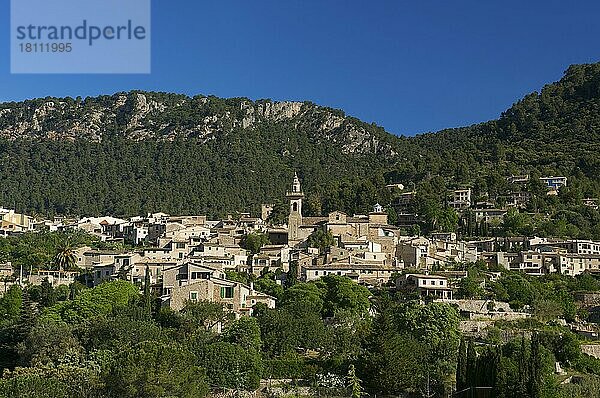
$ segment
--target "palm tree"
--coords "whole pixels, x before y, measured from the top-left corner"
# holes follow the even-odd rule
[[[59,245],[57,249],[57,252],[53,258],[52,263],[54,269],[58,269],[59,273],[59,285],[61,278],[61,273],[64,273],[65,270],[72,269],[76,265],[77,257],[71,244],[70,240],[67,237],[67,240]]]

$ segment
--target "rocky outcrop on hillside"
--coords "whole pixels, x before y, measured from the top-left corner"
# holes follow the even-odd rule
[[[11,140],[23,139],[50,140],[87,140],[99,143],[108,136],[119,135],[132,141],[155,140],[197,139],[203,142],[215,139],[234,130],[259,129],[266,124],[279,124],[291,132],[301,129],[311,135],[316,142],[330,141],[347,154],[375,154],[394,155],[393,137],[379,128],[345,116],[342,112],[305,102],[276,102],[268,100],[252,101],[244,98],[224,99],[203,96],[189,97],[182,95],[136,91],[92,98],[48,98],[0,104],[0,138]]]

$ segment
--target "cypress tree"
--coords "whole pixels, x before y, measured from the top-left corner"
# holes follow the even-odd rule
[[[461,338],[458,355],[457,368],[456,376],[457,390],[460,391],[467,387],[467,351],[466,344],[464,338]]]
[[[151,282],[150,281],[149,267],[147,265],[145,270],[144,289],[144,304],[147,315],[151,315],[152,309],[150,286]]]
[[[16,326],[16,334],[15,332],[16,341],[21,342],[26,338],[33,327],[35,323],[36,318],[36,314],[34,310],[34,305],[30,299],[29,294],[26,289],[23,291],[20,318]]]
[[[477,387],[477,355],[474,346],[473,341],[470,339],[467,348],[467,380],[466,387]]]
[[[521,339],[521,344],[519,352],[518,363],[518,380],[517,391],[520,397],[528,397],[529,372],[528,359],[526,343],[524,334]]]
[[[492,397],[498,396],[499,385],[498,380],[499,379],[498,375],[500,370],[502,355],[502,351],[496,347],[492,350],[493,357],[492,355],[491,368],[492,366],[490,384],[493,388],[492,393]]]
[[[540,350],[540,343],[538,333],[534,333],[532,337],[531,342],[531,354],[529,364],[529,375],[528,390],[530,398],[537,398],[541,397],[542,383],[542,362]]]

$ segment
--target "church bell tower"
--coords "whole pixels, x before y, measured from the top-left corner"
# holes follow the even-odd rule
[[[302,202],[304,195],[301,189],[300,180],[295,172],[291,191],[288,191],[286,195],[290,203],[290,212],[288,222],[288,242],[291,247],[295,246],[300,242],[299,229],[302,224]]]

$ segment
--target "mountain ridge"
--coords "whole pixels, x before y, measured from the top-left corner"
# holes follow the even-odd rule
[[[380,140],[384,132],[388,141],[394,137],[383,130],[351,117],[346,117],[343,111],[316,105],[310,102],[260,100],[252,101],[246,98],[234,98],[224,99],[212,96],[199,96],[190,97],[186,95],[135,90],[130,92],[122,92],[109,96],[99,96],[82,99],[48,97],[20,102],[0,103],[0,138],[12,140],[26,138],[57,140],[63,139],[73,141],[81,138],[100,143],[105,135],[117,132],[125,138],[135,141],[150,139],[169,141],[191,138],[203,140],[215,139],[220,134],[226,134],[236,129],[260,128],[261,123],[292,122],[295,129],[303,128],[323,134],[323,138],[341,144],[343,153],[367,153],[394,154],[390,147]]]
[[[444,203],[444,193],[449,189],[471,186],[475,197],[495,199],[508,193],[505,176],[513,174],[562,175],[569,177],[569,186],[585,197],[600,197],[600,158],[598,154],[600,139],[600,64],[572,65],[560,81],[546,85],[540,92],[526,95],[496,120],[409,137],[391,135],[381,127],[363,122],[340,111],[308,102],[232,99],[137,91],[87,98],[46,98],[0,104],[0,203],[17,203],[21,209],[46,213],[135,215],[149,211],[222,213],[243,210],[258,211],[259,203],[281,201],[294,170],[300,174],[307,193],[306,214],[322,214],[338,208],[351,214],[368,211],[374,203],[390,204],[394,198],[385,184],[402,183]]]

